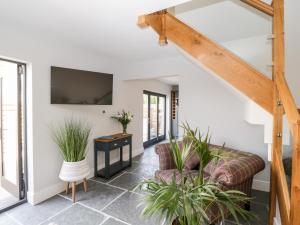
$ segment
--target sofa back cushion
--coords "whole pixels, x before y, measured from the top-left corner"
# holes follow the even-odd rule
[[[176,167],[173,159],[171,145],[168,143],[162,143],[164,144],[159,144],[155,146],[155,150],[156,152],[159,156],[159,160],[160,170],[173,169]],[[185,165],[185,169],[190,170],[192,170],[198,167],[200,161],[198,156],[194,153],[186,160]],[[183,142],[181,141],[178,142],[180,149],[184,148],[183,147]]]
[[[217,167],[211,175],[210,178],[211,179],[220,183],[224,184],[228,187],[233,186],[235,186],[244,182],[250,178],[255,174],[264,169],[265,165],[264,161],[259,157],[255,155],[251,155],[253,156],[249,156],[245,157],[243,156],[237,159],[233,159],[224,163],[220,166]]]

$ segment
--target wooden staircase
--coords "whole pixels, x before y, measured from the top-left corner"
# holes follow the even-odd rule
[[[267,111],[273,115],[273,135],[270,200],[269,225],[273,225],[274,221],[276,205],[277,200],[279,205],[281,221],[283,225],[300,225],[300,116],[294,100],[286,81],[284,71],[284,0],[273,0],[272,4],[270,5],[260,0],[240,0],[243,2],[265,13],[273,18],[273,76],[272,80],[268,78],[264,75],[235,55],[182,22],[165,10],[160,11],[146,15],[143,15],[138,18],[138,25],[142,28],[151,26],[158,33],[159,37],[159,45],[165,45],[170,40],[194,58],[202,65],[213,73],[226,81],[238,90],[247,96]],[[289,192],[282,161],[282,119],[285,112],[293,138],[292,175],[292,182],[291,195]]]

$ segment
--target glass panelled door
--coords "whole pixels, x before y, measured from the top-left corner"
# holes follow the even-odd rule
[[[14,202],[13,199],[17,201],[23,199],[25,194],[23,178],[24,170],[23,171],[24,143],[24,92],[23,93],[24,81],[25,65],[6,61],[0,59],[0,154],[0,170],[1,174],[0,185],[0,211],[5,201]]]
[[[166,137],[166,96],[161,94],[147,91],[144,91],[143,98],[143,137],[144,147],[146,147],[154,144],[165,139]]]

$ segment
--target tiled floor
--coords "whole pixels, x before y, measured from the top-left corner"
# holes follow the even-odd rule
[[[83,189],[80,185],[76,194],[77,204],[72,204],[70,195],[60,194],[36,206],[32,206],[28,204],[24,204],[0,215],[0,225],[127,225],[156,225],[160,224],[154,219],[144,218],[139,215],[143,206],[139,206],[143,195],[135,187],[142,179],[153,177],[154,172],[158,167],[158,159],[154,152],[153,147],[145,150],[144,154],[134,158],[133,166],[125,171],[115,176],[109,181],[99,178],[95,178],[88,181],[89,189],[87,193],[84,193]],[[268,199],[268,194],[260,191],[253,191],[253,196],[257,197],[251,205],[251,210],[258,216],[258,220],[252,224],[267,225]],[[236,224],[229,219],[226,224],[231,225]]]

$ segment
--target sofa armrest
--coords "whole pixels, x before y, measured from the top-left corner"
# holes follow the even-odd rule
[[[159,168],[160,170],[164,170],[175,169],[176,167],[171,154],[171,148],[169,143],[164,143],[162,144],[157,144],[155,147],[155,151],[157,155],[158,153],[159,159]]]
[[[216,168],[211,175],[211,179],[220,183],[228,187],[238,185],[253,177],[256,174],[261,171],[265,168],[265,163],[260,157],[256,155],[251,155],[253,156],[248,156],[237,158],[239,159],[234,159],[227,162]]]

